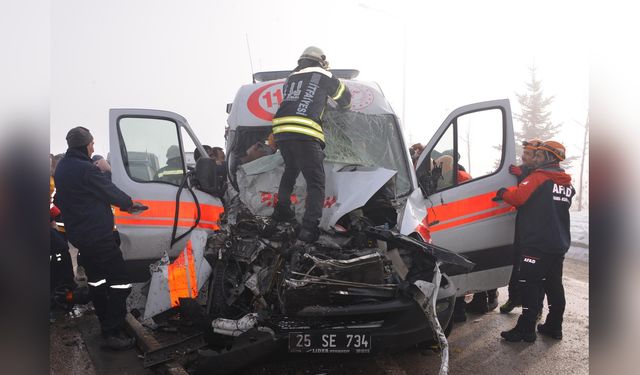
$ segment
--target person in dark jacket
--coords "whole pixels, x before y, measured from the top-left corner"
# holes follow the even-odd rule
[[[562,325],[565,302],[562,275],[564,256],[570,245],[570,219],[569,210],[575,191],[571,184],[571,178],[558,164],[565,159],[565,147],[556,141],[544,141],[538,147],[535,158],[536,169],[515,188],[500,188],[496,194],[496,199],[502,199],[507,203],[517,207],[519,219],[517,223],[518,243],[522,250],[520,265],[520,275],[523,311],[515,327],[511,330],[502,332],[501,336],[508,341],[523,341],[532,342],[536,340],[535,326],[539,308],[539,298],[543,290],[547,293],[549,312],[545,323],[538,325],[538,331],[542,334],[558,339],[562,338]]]
[[[521,254],[520,252],[521,248],[518,243],[518,231],[516,228],[514,242],[514,250],[513,267],[508,287],[508,299],[500,308],[500,313],[508,313],[522,304],[521,299],[521,295],[519,287],[519,267]],[[537,139],[522,142],[522,164],[518,166],[510,165],[509,172],[517,178],[519,184],[532,172],[535,167],[535,155],[537,147],[543,142]],[[516,227],[517,229],[518,216],[516,214]],[[542,299],[545,297],[542,294]]]
[[[62,234],[52,227],[50,229],[50,294],[61,288],[67,290],[72,290],[76,288],[74,277],[73,265],[67,242]]]
[[[325,176],[323,167],[325,140],[322,127],[322,119],[329,98],[335,101],[341,109],[349,109],[351,97],[348,87],[328,71],[328,63],[323,52],[318,47],[308,47],[299,58],[298,65],[286,80],[283,89],[284,98],[272,120],[274,138],[284,160],[285,168],[279,185],[278,200],[272,217],[277,221],[292,221],[294,217],[290,198],[297,176],[302,173],[307,185],[307,193],[301,231],[298,236],[299,240],[309,243],[315,242],[319,235],[318,225],[321,217],[324,199]]]
[[[111,181],[112,174],[111,170],[111,166],[109,162],[101,155],[96,154],[91,157],[91,159],[94,165]],[[113,231],[113,235],[116,242],[119,247],[121,243],[120,235],[115,225],[114,226]],[[112,214],[114,211],[114,207],[112,207]]]
[[[73,290],[76,286],[74,276],[73,265],[66,238],[63,231],[60,232],[55,219],[61,216],[61,211],[53,202],[55,190],[54,175],[57,164],[60,159],[56,159],[52,157],[49,194],[50,212],[50,291],[52,296],[56,290],[60,289]]]
[[[54,175],[59,207],[64,214],[67,240],[79,250],[78,261],[85,269],[90,289],[90,296],[100,323],[104,340],[103,348],[122,350],[133,347],[134,340],[125,336],[123,328],[126,311],[126,300],[131,288],[121,251],[113,235],[114,219],[110,205],[117,205],[121,209],[132,213],[145,208],[138,203],[134,203],[130,197],[115,186],[92,161],[90,157],[93,152],[93,138],[88,129],[79,126],[69,131],[66,138],[69,147],[64,158],[59,162]]]

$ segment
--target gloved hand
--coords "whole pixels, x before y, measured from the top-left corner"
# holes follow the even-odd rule
[[[506,188],[502,187],[496,193],[495,197],[491,199],[493,200],[491,201],[499,201],[503,200],[503,195],[507,190]]]
[[[133,202],[133,205],[126,210],[128,213],[135,214],[140,213],[140,212],[148,209],[149,207],[137,202]]]
[[[511,165],[509,167],[509,173],[513,175],[518,177],[522,175],[522,170],[519,166]]]
[[[338,111],[342,113],[350,111],[351,105],[349,105],[345,107],[338,105],[336,107]]]

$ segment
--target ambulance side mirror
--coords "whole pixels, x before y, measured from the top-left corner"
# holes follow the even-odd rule
[[[436,192],[437,182],[437,178],[439,170],[438,168],[434,168],[429,164],[433,163],[431,157],[431,153],[429,153],[421,164],[416,171],[417,180],[419,188],[420,188],[424,198],[427,198],[431,195]]]
[[[217,197],[221,197],[224,194],[223,187],[220,182],[217,165],[213,159],[206,157],[202,157],[197,160],[195,170],[195,175],[198,185],[199,190],[213,195]]]

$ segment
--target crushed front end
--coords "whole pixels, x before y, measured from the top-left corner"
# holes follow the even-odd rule
[[[312,245],[296,245],[296,224],[276,223],[269,218],[254,216],[247,209],[237,215],[234,225],[224,221],[220,231],[209,239],[204,255],[213,268],[206,311],[212,327],[206,338],[212,348],[229,348],[237,338],[259,332],[269,334],[273,340],[286,342],[289,353],[367,353],[395,351],[423,342],[434,340],[434,335],[423,309],[415,300],[416,280],[432,281],[439,258],[447,258],[449,266],[468,267],[473,265],[457,255],[372,224],[369,220],[355,212],[344,217],[332,232],[323,232],[319,241]],[[453,311],[455,288],[444,273],[440,279],[435,312],[443,327],[448,326]]]

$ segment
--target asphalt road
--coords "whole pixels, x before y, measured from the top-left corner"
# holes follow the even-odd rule
[[[515,309],[511,314],[500,314],[498,309],[485,315],[476,315],[468,314],[468,321],[455,326],[449,338],[451,348],[450,355],[450,374],[589,374],[589,294],[588,263],[567,259],[565,263],[563,281],[567,303],[564,319],[562,342],[539,335],[536,343],[509,343],[501,339],[499,335],[500,331],[512,328],[515,324],[521,308]],[[414,350],[393,356],[393,360],[408,374],[427,374],[437,373],[440,358],[434,353],[424,353]],[[501,305],[507,298],[506,288],[501,288],[499,299]],[[545,300],[545,308],[543,319],[547,312]]]
[[[567,258],[564,268],[564,283],[567,302],[563,331],[564,339],[560,341],[540,336],[535,343],[507,343],[500,338],[499,333],[514,326],[520,311],[516,309],[510,314],[501,314],[496,310],[484,315],[469,314],[466,322],[457,324],[449,337],[450,353],[449,369],[451,374],[589,374],[589,282],[588,263]],[[91,313],[78,312],[76,316],[68,315],[59,316],[56,322],[51,325],[50,344],[51,374],[150,374],[149,370],[144,370],[137,352],[113,353],[101,351],[99,347],[97,321]],[[244,369],[241,373],[254,374],[410,374],[437,374],[440,364],[440,355],[430,350],[416,348],[400,353],[371,356],[281,355]],[[501,304],[506,300],[506,288],[501,288],[499,298]]]
[[[511,314],[500,314],[498,309],[485,315],[467,314],[467,321],[456,325],[449,337],[450,353],[449,368],[450,374],[589,374],[589,368],[589,314],[589,296],[588,263],[567,258],[565,262],[563,280],[567,303],[563,330],[564,338],[560,342],[541,335],[535,343],[508,343],[501,339],[500,332],[512,328],[515,324],[521,310],[517,308]],[[280,357],[251,367],[245,371],[251,374],[343,374],[390,375],[437,374],[440,366],[440,355],[434,351],[416,348],[400,353],[367,357],[314,356]],[[499,297],[500,305],[507,300],[507,288],[501,288]],[[545,300],[544,316],[547,312]]]

